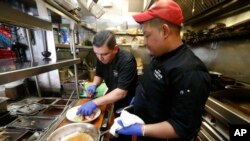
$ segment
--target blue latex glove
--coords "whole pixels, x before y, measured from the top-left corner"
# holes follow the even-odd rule
[[[87,94],[90,94],[92,98],[93,96],[94,98],[94,94],[96,93],[96,85],[91,85],[87,88],[86,92],[87,90]]]
[[[130,102],[130,105],[134,105],[134,101],[135,97],[134,96]]]
[[[140,124],[134,124],[130,126],[126,127],[124,127],[121,121],[122,120],[119,120],[117,121],[119,125],[123,126],[123,128],[117,131],[118,134],[129,135],[143,136],[142,135],[142,125]]]
[[[93,101],[89,101],[89,102],[83,104],[78,110],[76,114],[78,115],[82,115],[87,116],[93,113],[93,112],[96,108],[97,106]]]

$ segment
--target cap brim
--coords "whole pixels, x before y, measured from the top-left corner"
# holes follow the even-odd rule
[[[138,14],[136,14],[132,16],[137,23],[142,23],[151,19],[153,19],[154,15],[153,17],[151,14],[150,15],[148,11],[145,11],[145,12]]]

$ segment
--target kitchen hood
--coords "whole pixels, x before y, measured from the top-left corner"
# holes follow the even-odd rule
[[[99,18],[105,13],[102,6],[98,5],[97,3],[92,0],[45,0],[47,7],[48,8],[52,11],[60,15],[61,16],[72,19],[78,23],[80,23],[82,17],[88,15],[92,15],[96,17],[97,18]]]
[[[77,2],[71,2],[67,0],[44,0],[45,4],[46,2],[46,7],[52,11],[63,17],[65,17],[73,20],[77,22],[78,24],[81,20],[80,9],[81,11],[80,7],[79,7]]]

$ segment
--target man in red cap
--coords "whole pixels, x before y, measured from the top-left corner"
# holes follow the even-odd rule
[[[137,135],[137,141],[165,141],[166,139],[171,140],[190,140],[194,139],[199,131],[206,101],[209,95],[210,83],[210,77],[206,67],[200,59],[194,55],[194,54],[181,39],[180,32],[183,21],[183,16],[182,11],[178,4],[171,0],[158,0],[145,12],[133,16],[134,20],[139,23],[142,27],[144,35],[145,45],[153,57],[148,68],[144,68],[144,73],[136,90],[136,94],[133,102],[134,108],[134,113],[142,119],[146,124],[134,124],[128,127],[124,127],[116,132],[119,134],[128,135]]]

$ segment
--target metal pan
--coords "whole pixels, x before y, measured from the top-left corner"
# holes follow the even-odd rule
[[[69,140],[75,138],[79,139],[80,138],[85,141],[99,141],[102,135],[103,136],[106,132],[107,134],[108,130],[101,133],[101,131],[95,126],[89,123],[73,123],[69,124],[59,128],[52,133],[47,139],[47,141],[54,141]]]
[[[7,141],[11,140],[12,141],[17,141],[23,136],[27,133],[28,133],[28,130],[18,129],[2,129],[0,132],[0,140]]]

